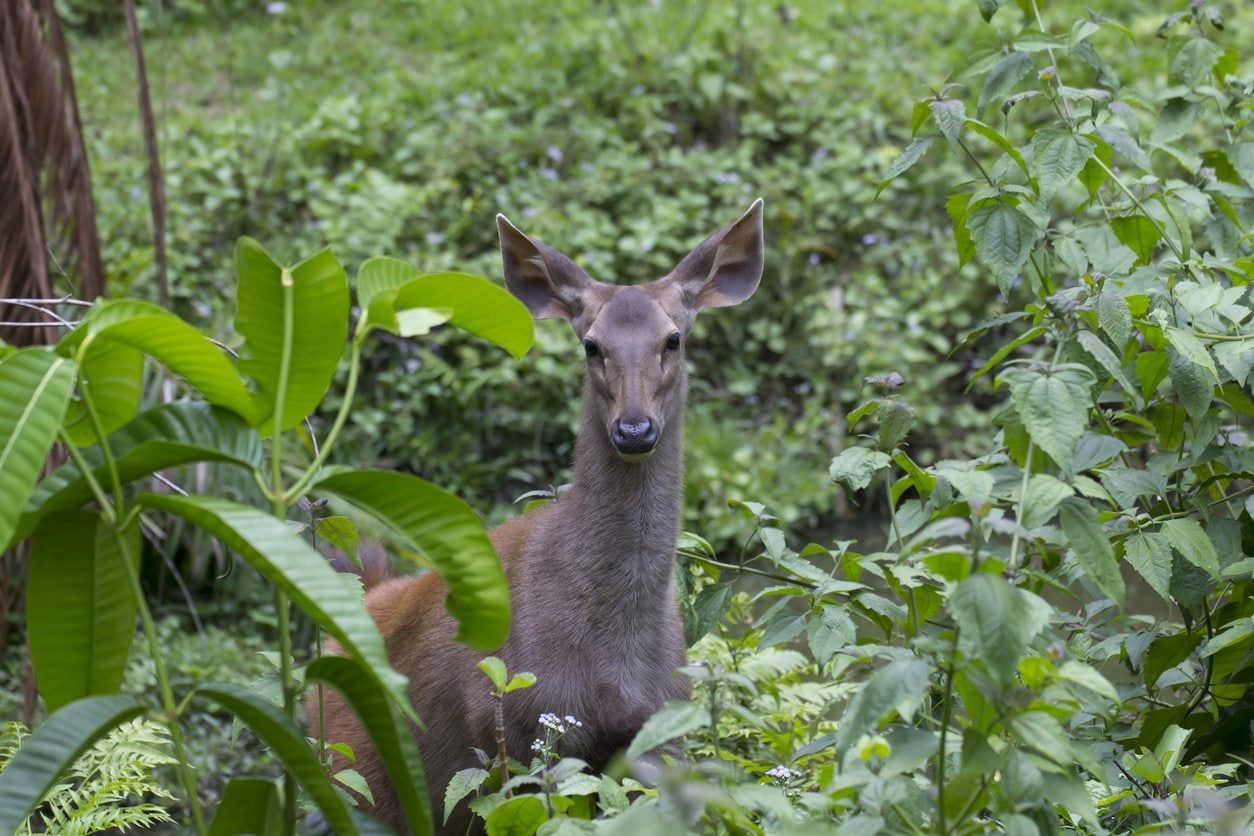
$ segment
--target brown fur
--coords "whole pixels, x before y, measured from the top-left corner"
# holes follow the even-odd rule
[[[688,697],[688,682],[673,672],[685,662],[685,644],[674,592],[674,547],[679,532],[683,482],[682,421],[688,386],[683,351],[666,349],[668,336],[687,333],[698,308],[737,304],[754,292],[761,272],[761,202],[738,222],[715,233],[667,277],[646,285],[619,287],[593,281],[567,258],[500,221],[507,285],[538,316],[568,317],[581,339],[595,340],[599,350],[587,363],[572,485],[560,500],[509,521],[490,535],[509,580],[513,618],[509,637],[498,653],[511,672],[532,671],[537,685],[505,696],[506,745],[511,756],[527,762],[541,712],[575,715],[585,725],[562,739],[561,754],[583,758],[597,771],[630,742],[645,720],[667,700]],[[457,770],[480,765],[471,747],[495,751],[489,684],[475,666],[481,655],[454,641],[455,624],[442,605],[446,589],[438,576],[430,574],[385,580],[367,591],[365,602],[383,634],[394,667],[409,677],[411,702],[427,728],[416,732],[437,824],[442,820],[444,788]],[[350,744],[376,799],[374,815],[402,830],[403,818],[393,790],[360,725],[335,694],[327,697],[327,739]],[[625,415],[646,417],[661,433],[651,455],[644,461],[624,461],[611,441],[612,427]],[[465,833],[471,817],[464,801],[443,831]]]

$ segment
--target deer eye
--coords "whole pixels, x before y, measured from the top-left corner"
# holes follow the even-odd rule
[[[597,344],[592,339],[584,339],[583,344],[585,350],[586,356],[590,358],[598,356],[600,354],[600,350]]]
[[[679,348],[681,340],[680,334],[676,333],[672,333],[667,339],[665,346],[666,350],[671,351],[677,350]]]

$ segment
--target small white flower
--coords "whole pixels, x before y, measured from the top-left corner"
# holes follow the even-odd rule
[[[780,764],[766,771],[767,776],[780,781],[788,781],[800,777],[801,773],[784,765]]]
[[[537,739],[533,741],[530,747],[532,751],[539,752],[543,750],[545,745],[543,740]]]
[[[266,9],[267,13],[271,15],[276,15],[284,13],[287,8],[287,4],[284,2],[272,2],[267,4]]]

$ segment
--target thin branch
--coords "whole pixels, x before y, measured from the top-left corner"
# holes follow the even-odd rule
[[[125,0],[124,9],[128,34],[134,52],[138,81],[137,90],[144,141],[148,164],[147,171],[159,300],[163,307],[169,307],[168,264],[166,249],[166,218],[164,184],[161,171],[155,125],[141,34],[135,10],[135,0]]]

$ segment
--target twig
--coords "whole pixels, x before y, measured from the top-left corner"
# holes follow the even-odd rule
[[[159,300],[163,307],[169,307],[168,264],[166,249],[166,217],[164,187],[160,164],[155,125],[141,34],[135,10],[135,0],[125,0],[124,9],[128,34],[134,51],[138,84],[137,90],[144,141],[148,164],[147,171]]]

